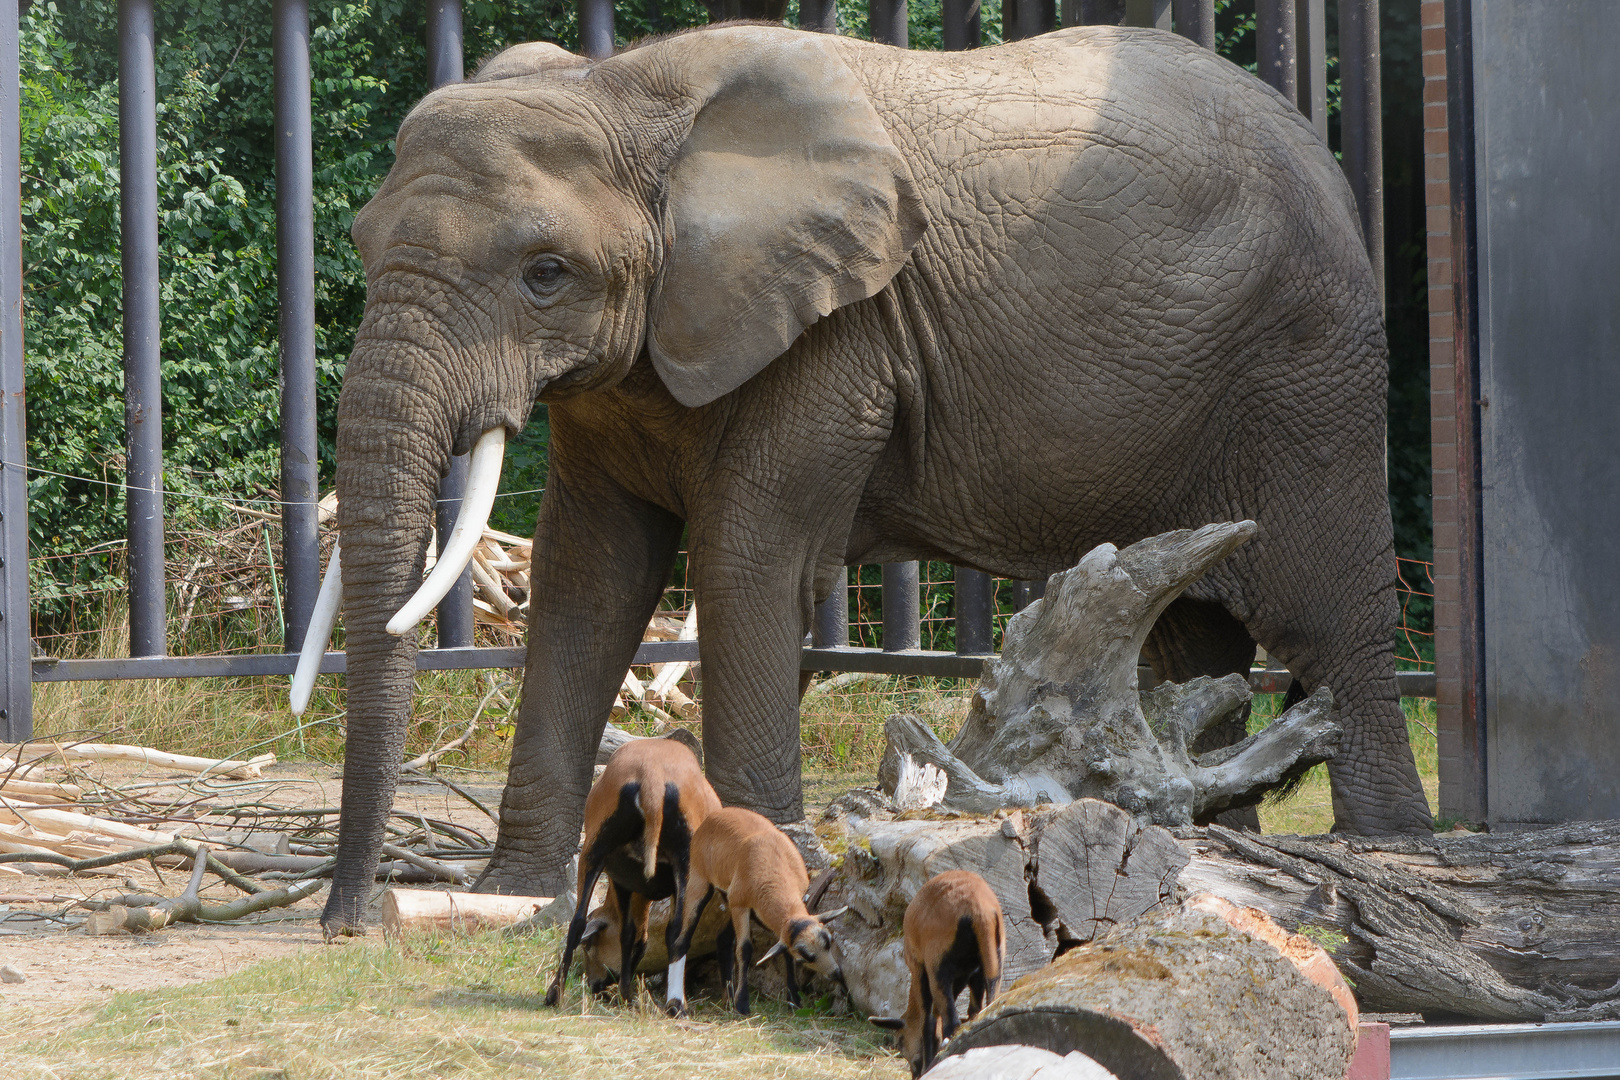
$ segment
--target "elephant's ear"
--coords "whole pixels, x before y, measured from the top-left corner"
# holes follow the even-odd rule
[[[733,390],[781,355],[806,328],[836,308],[873,296],[897,273],[928,223],[909,171],[855,75],[824,35],[748,25],[685,35],[646,49],[672,52],[675,69],[693,78],[697,111],[666,175],[665,258],[649,304],[647,341],[652,363],[675,398],[689,406],[703,405]]]

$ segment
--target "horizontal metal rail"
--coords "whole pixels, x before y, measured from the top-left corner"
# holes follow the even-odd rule
[[[291,675],[297,665],[297,653],[255,653],[217,656],[72,659],[34,658],[31,677],[34,683],[130,679],[273,676]],[[801,656],[801,670],[867,672],[892,675],[979,679],[985,660],[995,659],[995,654],[971,655],[921,649],[898,651],[853,647],[805,647]],[[526,661],[525,647],[503,647],[423,649],[416,654],[418,671],[522,668]],[[700,660],[698,640],[645,642],[638,649],[632,662],[639,665]],[[1255,693],[1286,693],[1291,677],[1287,671],[1255,669],[1249,676]],[[1427,672],[1399,672],[1401,696],[1433,697],[1434,674]],[[326,675],[346,672],[346,653],[327,652],[319,670]],[[1152,683],[1151,670],[1144,667],[1138,670],[1143,686]]]
[[[1590,1080],[1620,1080],[1620,1021],[1396,1027],[1391,1030],[1391,1080],[1564,1080],[1569,1077]]]

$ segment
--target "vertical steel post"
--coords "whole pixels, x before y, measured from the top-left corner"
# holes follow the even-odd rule
[[[0,568],[0,732],[9,743],[32,739],[30,609],[28,585],[28,521],[25,428],[25,383],[22,326],[22,250],[20,221],[19,14],[14,11],[0,16],[0,462]]]
[[[308,0],[275,0],[272,17],[276,192],[276,225],[281,407],[281,483],[283,542],[285,651],[301,650],[320,583],[318,523],[319,465],[316,433],[316,390],[313,186]]]
[[[434,88],[462,81],[464,76],[463,43],[463,28],[461,0],[428,0],[426,35],[428,78],[429,87]]]
[[[1066,25],[1124,25],[1127,17],[1127,0],[1064,0],[1065,14],[1064,21]]]
[[[1302,112],[1312,120],[1313,126],[1324,142],[1328,139],[1326,80],[1325,0],[1296,0],[1296,23],[1295,46],[1298,76],[1297,103]]]
[[[1297,76],[1295,32],[1296,26],[1295,0],[1256,0],[1256,45],[1257,73],[1261,79],[1270,85],[1291,102],[1297,102]]]
[[[954,599],[954,617],[956,636],[956,651],[958,655],[984,655],[993,652],[994,582],[989,575],[979,571],[958,567],[955,572]]]
[[[1048,32],[1053,29],[1057,14],[1055,4],[1049,0],[1021,0],[1016,6],[1011,29],[1017,39],[1024,39]]]
[[[612,0],[579,0],[578,12],[580,50],[585,56],[595,59],[610,56],[614,50],[614,13]]]
[[[1022,610],[1035,600],[1043,598],[1046,581],[1042,579],[1033,581],[1018,581],[1014,583],[1014,608],[1018,611]]]
[[[126,509],[128,546],[130,651],[133,656],[163,655],[166,650],[164,559],[164,523],[156,135],[156,108],[153,0],[119,0],[119,118],[124,365],[127,451]]]
[[[1173,19],[1176,32],[1209,49],[1215,48],[1214,0],[1173,0]]]
[[[947,51],[961,51],[978,47],[981,42],[980,18],[982,5],[980,0],[942,0],[942,46]]]
[[[803,30],[836,34],[836,0],[801,0],[799,15],[799,28]]]
[[[462,10],[460,0],[428,0],[426,38],[429,87],[434,88],[461,81],[464,75]],[[470,567],[466,568],[436,610],[437,644],[439,648],[465,648],[474,645],[473,587]],[[470,466],[467,454],[452,458],[448,473],[441,479],[435,517],[438,553],[442,554],[460,510]],[[611,50],[611,10],[609,6],[607,39]]]
[[[1169,32],[1172,27],[1172,0],[1127,0],[1124,25],[1161,29]]]
[[[843,647],[849,645],[848,569],[841,567],[828,598],[816,605],[814,623],[812,629],[812,642],[815,647],[822,648]]]
[[[909,48],[908,8],[907,0],[869,0],[869,23],[872,40],[904,48]]]
[[[882,646],[885,653],[917,649],[920,645],[919,593],[920,589],[918,562],[882,563]]]
[[[1342,164],[1356,198],[1364,236],[1380,298],[1384,297],[1383,177],[1382,172],[1379,19],[1379,0],[1339,0],[1339,37],[1342,96],[1341,119]]]

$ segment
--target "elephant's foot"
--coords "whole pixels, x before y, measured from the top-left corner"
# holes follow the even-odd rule
[[[335,891],[329,896],[321,918],[321,925],[325,942],[330,943],[339,938],[364,936],[366,932],[363,919],[365,897],[350,898]]]
[[[1393,791],[1387,786],[1346,798],[1336,783],[1333,798],[1335,817],[1333,832],[1351,835],[1370,836],[1432,833],[1434,821],[1425,797],[1416,779],[1415,772],[1412,780],[1416,790],[1405,787]]]
[[[574,878],[571,860],[566,859],[558,866],[547,868],[545,859],[513,849],[498,840],[493,855],[482,873],[472,886],[473,892],[526,896],[561,896],[571,888]]]

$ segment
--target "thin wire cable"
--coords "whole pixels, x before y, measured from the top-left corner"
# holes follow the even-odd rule
[[[266,504],[279,506],[295,504],[266,496],[260,497],[235,497],[183,492],[165,488],[160,492],[167,497],[221,502],[253,508],[250,504]],[[127,483],[110,481],[60,472],[31,465],[27,465],[6,461],[0,461],[0,467],[20,469],[37,474],[52,476],[127,491]],[[533,494],[544,494],[545,488],[498,492],[496,498]],[[436,500],[441,503],[451,500]]]

